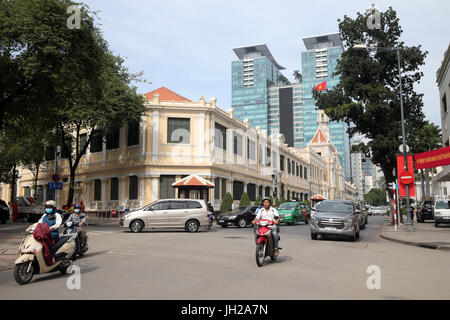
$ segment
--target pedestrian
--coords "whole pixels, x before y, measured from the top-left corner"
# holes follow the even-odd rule
[[[236,208],[235,201],[233,201],[232,204],[232,210],[234,210]]]

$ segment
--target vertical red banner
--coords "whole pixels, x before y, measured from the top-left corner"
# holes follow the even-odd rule
[[[406,185],[409,185],[409,197],[415,197],[415,183],[414,176],[413,155],[407,155],[407,164],[408,170],[404,170],[404,155],[397,155],[397,167],[399,186],[399,197],[406,197]]]

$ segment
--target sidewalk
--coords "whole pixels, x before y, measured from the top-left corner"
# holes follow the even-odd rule
[[[386,219],[383,226],[380,236],[382,238],[404,244],[439,250],[450,251],[450,226],[442,225],[436,228],[433,221],[422,223],[418,223],[414,221],[413,228],[414,232],[406,232],[406,225],[400,225],[396,232],[394,226],[390,226],[391,220]]]

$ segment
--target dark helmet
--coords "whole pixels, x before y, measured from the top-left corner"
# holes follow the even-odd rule
[[[207,205],[211,205],[211,202],[209,201],[208,200]]]

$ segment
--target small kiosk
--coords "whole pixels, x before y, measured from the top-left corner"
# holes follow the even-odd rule
[[[311,208],[312,208],[318,203],[324,200],[328,200],[325,197],[320,194],[318,194],[314,196],[311,199]]]
[[[213,188],[216,186],[209,181],[203,178],[196,175],[190,175],[172,184],[172,187],[176,188],[177,192],[178,198],[195,199],[202,199],[209,202],[209,189]]]

